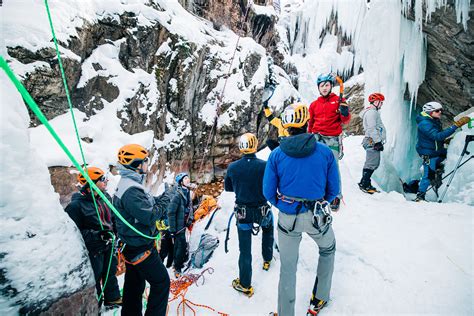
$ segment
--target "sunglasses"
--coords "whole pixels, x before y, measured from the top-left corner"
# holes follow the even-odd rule
[[[435,110],[432,112],[439,113],[443,111],[440,109],[436,109],[438,110]]]
[[[105,182],[109,180],[104,176],[106,175],[102,175],[97,181],[98,182]]]

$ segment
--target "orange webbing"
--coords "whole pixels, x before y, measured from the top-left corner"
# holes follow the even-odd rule
[[[180,298],[176,311],[178,316],[180,315],[180,308],[182,311],[182,315],[185,316],[186,307],[192,311],[193,315],[196,315],[196,312],[193,306],[198,307],[205,308],[212,311],[224,316],[228,315],[228,314],[217,311],[211,307],[206,305],[198,304],[192,302],[185,298],[188,288],[193,284],[198,285],[197,281],[202,278],[202,282],[201,285],[204,284],[205,279],[203,274],[207,271],[210,275],[214,272],[213,268],[207,268],[199,274],[187,274],[182,276],[176,280],[172,280],[170,286],[170,291],[173,295],[173,298],[169,299],[169,303],[176,300]],[[168,307],[167,316],[169,309]]]

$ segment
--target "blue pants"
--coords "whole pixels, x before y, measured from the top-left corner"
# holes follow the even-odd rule
[[[237,224],[238,231],[239,245],[240,256],[239,254],[239,275],[240,283],[243,287],[247,288],[251,286],[252,270],[252,255],[251,251],[252,229],[250,224]],[[273,256],[274,233],[273,218],[272,213],[270,213],[266,221],[262,221],[261,231],[262,229],[262,256],[264,261],[271,261]]]
[[[427,190],[430,184],[430,172],[434,174],[434,173],[439,165],[443,159],[440,158],[442,157],[433,157],[429,159],[429,163],[428,164],[424,162],[423,165],[423,175],[419,185],[418,193],[426,193]]]

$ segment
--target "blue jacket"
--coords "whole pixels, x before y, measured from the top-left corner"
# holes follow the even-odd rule
[[[431,157],[444,156],[447,154],[447,150],[444,147],[444,140],[453,134],[454,134],[457,128],[456,125],[452,125],[444,130],[442,129],[441,120],[432,118],[429,114],[422,112],[416,118],[418,126],[418,139],[416,149],[419,155],[427,155]]]
[[[340,181],[337,163],[331,150],[325,145],[316,141],[314,135],[310,134],[300,134],[283,138],[279,147],[272,151],[267,162],[263,184],[263,193],[267,200],[285,214],[296,214],[296,208],[300,203],[291,203],[283,201],[277,198],[277,193],[290,197],[294,197],[312,200],[324,199],[330,202],[339,194],[339,189]],[[300,211],[300,213],[307,211],[304,207]]]

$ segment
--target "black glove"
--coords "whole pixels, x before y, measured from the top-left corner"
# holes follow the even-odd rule
[[[112,231],[108,229],[104,229],[98,232],[99,236],[102,241],[108,242],[112,241],[114,235]]]
[[[377,151],[383,151],[384,149],[384,147],[382,143],[380,142],[378,142],[374,144],[373,149]]]
[[[268,100],[266,101],[264,101],[263,104],[263,108],[265,109],[269,108],[268,104]]]
[[[344,103],[341,103],[339,107],[339,112],[340,110],[341,115],[346,117],[349,116],[349,108],[348,104],[343,102]]]

